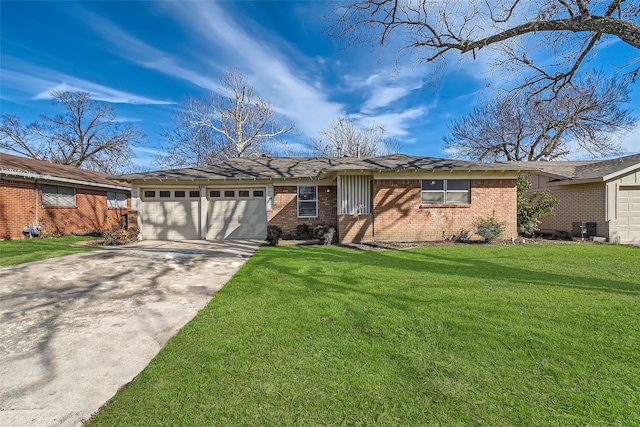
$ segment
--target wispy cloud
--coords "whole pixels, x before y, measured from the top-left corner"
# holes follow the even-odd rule
[[[143,67],[153,69],[175,78],[181,79],[208,90],[219,91],[218,79],[210,76],[219,76],[227,68],[235,66],[245,73],[261,95],[272,101],[275,111],[294,120],[299,130],[313,137],[338,116],[344,114],[343,106],[329,100],[327,95],[319,89],[318,81],[307,81],[300,77],[300,73],[275,46],[247,33],[242,29],[246,27],[229,14],[217,3],[201,2],[162,2],[159,7],[165,8],[170,15],[200,40],[198,44],[199,52],[180,52],[181,59],[132,36],[103,18],[87,12],[93,28],[109,43],[113,44],[113,52]],[[213,63],[207,58],[225,58],[224,63],[219,62]]]
[[[78,78],[53,70],[18,61],[20,71],[10,68],[0,68],[3,80],[3,86],[11,87],[15,91],[23,92],[33,100],[51,99],[51,91],[55,90],[70,91],[80,91],[89,92],[95,100],[113,103],[145,105],[162,105],[173,104],[169,101],[159,100],[145,97],[123,91]],[[5,60],[5,65],[14,62]]]
[[[428,109],[424,107],[418,107],[405,110],[401,112],[396,112],[384,113],[376,115],[353,114],[352,116],[361,127],[380,126],[384,128],[385,135],[392,137],[406,137],[409,133],[408,129],[411,127],[411,122],[416,119],[424,116]]]
[[[301,55],[290,48],[288,43],[256,25],[251,25],[252,30],[263,32],[257,36],[244,31],[246,15],[239,21],[217,3],[203,2],[188,2],[179,4],[173,3],[164,4],[172,9],[172,15],[176,17],[182,25],[193,30],[204,42],[204,49],[223,51],[229,66],[236,66],[247,75],[260,94],[272,101],[277,112],[292,118],[298,125],[299,129],[310,136],[315,136],[333,120],[344,113],[344,107],[340,104],[329,100],[327,94],[319,89],[316,80],[303,78],[307,70],[300,69],[300,62],[295,63],[283,53],[286,49],[288,54]],[[310,62],[317,63],[317,58],[309,58]]]

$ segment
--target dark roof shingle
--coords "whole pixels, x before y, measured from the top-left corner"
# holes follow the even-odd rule
[[[39,175],[45,177],[69,179],[79,181],[98,184],[111,187],[118,186],[129,187],[129,184],[108,179],[109,175],[101,172],[93,171],[71,166],[57,164],[46,161],[33,159],[10,155],[5,153],[0,153],[0,172],[16,174],[23,173]]]
[[[348,157],[334,158],[299,157],[300,158],[285,157],[230,158],[219,164],[210,166],[178,169],[121,175],[117,178],[128,180],[147,179],[177,180],[184,179],[273,179],[296,178],[315,178],[323,173],[350,170],[431,170],[435,169],[450,170],[474,170],[478,171],[493,170],[511,171],[516,170],[512,165],[483,163],[396,154],[386,156],[357,159]]]
[[[564,161],[530,162],[502,162],[505,164],[517,165],[518,166],[535,165],[534,168],[548,174],[554,175],[563,180],[594,179],[601,178],[622,171],[635,165],[640,166],[640,154],[626,156],[607,160]]]

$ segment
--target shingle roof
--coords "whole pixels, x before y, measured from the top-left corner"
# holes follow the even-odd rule
[[[640,154],[632,155],[583,165],[577,168],[575,178],[578,179],[584,179],[608,176],[634,166],[640,167]]]
[[[129,187],[128,183],[118,182],[108,179],[109,175],[101,172],[93,171],[71,166],[57,164],[46,161],[38,160],[0,153],[0,173],[19,176],[30,176],[34,175],[43,179],[50,179],[61,178],[67,180],[81,181],[90,184],[97,184],[101,186],[116,187],[114,186]]]
[[[559,161],[537,162],[502,162],[508,164],[524,167],[528,164],[543,172],[557,176],[560,180],[573,180],[594,179],[603,178],[637,165],[640,169],[640,154],[636,154],[618,158],[606,160],[574,161]]]
[[[333,172],[349,170],[431,170],[435,169],[448,170],[471,170],[478,171],[493,170],[510,171],[519,170],[510,165],[472,162],[395,154],[386,156],[358,159],[346,157],[338,158],[292,157],[275,157],[235,158],[228,159],[217,165],[121,175],[116,178],[127,180],[154,179],[170,180],[179,179],[272,179],[295,178],[315,178],[322,174]]]

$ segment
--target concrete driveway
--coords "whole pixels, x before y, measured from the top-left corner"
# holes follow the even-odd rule
[[[256,250],[260,241],[192,241],[184,242],[144,241],[133,245],[62,257],[0,269],[0,426],[78,426],[143,369],[169,339],[198,312]]]

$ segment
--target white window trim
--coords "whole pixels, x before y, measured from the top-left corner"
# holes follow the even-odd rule
[[[127,209],[127,200],[128,198],[126,193],[116,192],[107,192],[107,209]]]
[[[297,208],[297,214],[298,218],[318,218],[318,187],[314,185],[299,185],[296,192]],[[311,216],[307,215],[301,216],[300,213],[300,202],[315,202],[315,215]],[[299,196],[301,187],[315,187],[315,200],[300,200]]]
[[[50,207],[77,207],[76,192],[76,187],[63,186],[47,184],[43,184],[42,189],[42,205]],[[59,199],[60,201],[60,188],[69,188],[73,190],[73,204],[60,204]],[[54,203],[45,203],[45,194],[54,194],[50,192],[45,193],[45,187],[55,188],[56,190],[55,196],[56,202]],[[70,194],[69,194],[65,196],[70,196]]]
[[[422,205],[434,205],[445,204],[466,205],[471,204],[471,179],[455,179],[458,180],[464,180],[468,182],[468,190],[448,190],[448,183],[449,179],[438,179],[440,180],[422,179],[420,185],[421,190],[420,197],[420,201]],[[422,198],[423,193],[443,193],[443,203],[438,203],[424,202]],[[422,181],[443,181],[443,190],[422,190]],[[447,200],[447,193],[467,193],[467,202],[451,202]]]

